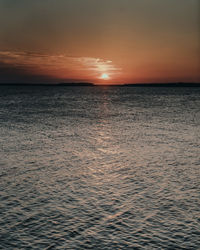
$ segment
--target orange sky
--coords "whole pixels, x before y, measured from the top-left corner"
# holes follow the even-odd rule
[[[200,49],[199,4],[198,0],[170,0],[166,1],[154,0],[83,0],[48,0],[44,1],[34,0],[27,1],[23,0],[16,1],[6,0],[0,0],[0,82],[77,82],[84,81],[98,83],[114,83],[171,82],[200,82]]]

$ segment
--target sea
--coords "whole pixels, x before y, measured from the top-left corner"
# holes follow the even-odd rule
[[[159,87],[75,86],[5,86],[0,86],[0,249],[190,249],[200,249],[200,88],[178,87]]]

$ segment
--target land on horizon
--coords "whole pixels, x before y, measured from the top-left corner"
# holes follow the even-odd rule
[[[26,87],[33,86],[43,86],[62,87],[89,87],[102,86],[117,87],[115,86],[122,87],[200,87],[200,83],[186,83],[182,82],[168,83],[132,83],[114,84],[99,84],[84,82],[81,82],[77,83],[0,83],[0,86],[28,86]]]

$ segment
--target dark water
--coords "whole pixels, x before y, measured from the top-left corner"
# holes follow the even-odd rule
[[[1,122],[0,139],[1,143],[0,162],[0,249],[198,249],[200,245],[200,193],[200,138],[200,88],[163,88],[71,87],[1,87],[0,89],[0,114]]]

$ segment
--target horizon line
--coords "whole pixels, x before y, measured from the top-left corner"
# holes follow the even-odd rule
[[[113,84],[109,83],[105,84],[92,83],[88,82],[72,82],[66,83],[68,82],[49,83],[44,83],[46,82],[40,83],[24,83],[26,82],[22,83],[14,82],[15,83],[9,82],[11,83],[0,83],[0,86],[39,86],[66,87],[96,87],[94,86],[101,87],[107,87],[105,86],[112,87],[116,87],[114,86],[123,87],[171,87],[200,87],[200,82],[171,82],[163,83],[165,82],[155,83],[129,83]]]

